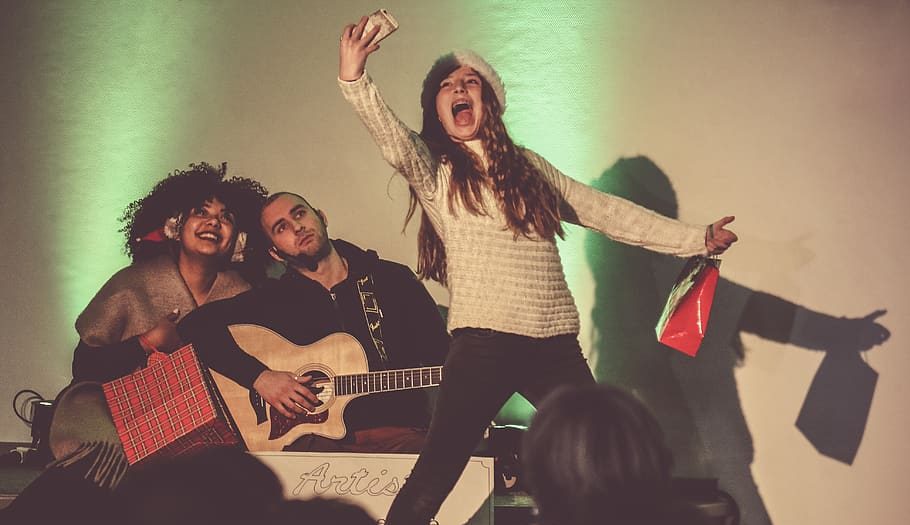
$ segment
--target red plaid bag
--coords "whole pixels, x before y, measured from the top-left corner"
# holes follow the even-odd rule
[[[690,356],[695,356],[705,335],[719,275],[720,260],[697,256],[689,259],[680,274],[671,291],[655,330],[658,341]]]
[[[237,431],[227,414],[207,370],[202,367],[190,344],[169,355],[159,355],[149,361],[149,366],[132,374],[103,384],[103,390],[128,461],[131,465],[152,458],[174,457],[206,447],[220,445],[235,445],[239,443]]]

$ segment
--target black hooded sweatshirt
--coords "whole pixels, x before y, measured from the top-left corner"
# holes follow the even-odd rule
[[[249,389],[267,366],[241,349],[229,334],[228,325],[253,324],[269,328],[296,345],[309,345],[335,332],[346,332],[357,339],[367,355],[371,371],[439,365],[443,363],[449,341],[444,322],[432,298],[408,266],[380,259],[375,251],[367,251],[342,240],[332,240],[336,250],[348,263],[348,277],[330,290],[293,270],[289,270],[279,279],[268,280],[264,285],[229,299],[209,303],[190,313],[177,327],[182,340],[193,344],[200,358],[206,365]],[[365,395],[350,402],[343,416],[349,432],[382,426],[427,427],[429,419],[428,397],[425,388]],[[382,313],[381,332],[387,359],[383,361],[370,333],[356,281],[368,274],[372,275],[375,295]]]

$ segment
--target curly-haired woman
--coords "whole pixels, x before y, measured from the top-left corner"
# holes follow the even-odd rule
[[[252,282],[264,276],[266,251],[258,234],[259,213],[268,193],[258,182],[244,178],[225,178],[226,168],[200,163],[176,171],[161,181],[143,198],[128,205],[121,219],[131,264],[117,272],[102,287],[75,322],[80,339],[73,358],[73,383],[59,395],[49,440],[55,461],[19,495],[13,504],[0,511],[2,523],[36,523],[64,521],[75,514],[97,524],[122,522],[115,490],[126,474],[128,465],[98,384],[130,373],[144,365],[152,351],[172,352],[182,345],[174,327],[180,318],[204,303],[234,296],[250,288]],[[244,242],[245,232],[251,233],[249,242]]]
[[[423,129],[418,135],[396,117],[365,70],[367,56],[379,48],[373,41],[379,28],[365,32],[366,18],[344,28],[340,43],[339,86],[381,149],[384,158],[408,180],[414,201],[423,209],[419,236],[418,273],[446,284],[450,293],[448,324],[453,339],[427,441],[412,474],[392,505],[387,520],[388,525],[428,523],[456,481],[483,431],[505,401],[517,390],[534,404],[562,384],[589,384],[595,382],[578,345],[579,315],[566,282],[555,238],[563,235],[561,220],[589,227],[619,241],[678,256],[723,252],[737,237],[723,227],[734,219],[728,216],[706,227],[672,220],[611,195],[601,193],[564,175],[542,157],[513,143],[504,127],[505,90],[497,72],[479,56],[470,52],[454,52],[437,59],[424,81],[422,97]]]
[[[264,274],[264,249],[256,249],[259,211],[268,193],[258,182],[241,177],[226,178],[226,165],[216,168],[204,162],[173,173],[156,184],[149,194],[127,206],[121,219],[126,240],[125,249],[133,262],[108,280],[76,320],[76,328],[80,338],[73,360],[73,381],[107,381],[127,374],[142,366],[152,351],[172,352],[182,345],[174,326],[180,318],[204,303],[233,296],[250,288],[250,283]]]

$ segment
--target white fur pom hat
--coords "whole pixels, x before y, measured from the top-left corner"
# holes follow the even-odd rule
[[[506,106],[506,94],[504,85],[500,77],[494,68],[478,54],[470,50],[455,50],[440,57],[436,60],[424,80],[421,101],[424,111],[431,109],[435,112],[435,96],[441,81],[457,67],[464,66],[470,67],[476,71],[492,89],[504,113]]]

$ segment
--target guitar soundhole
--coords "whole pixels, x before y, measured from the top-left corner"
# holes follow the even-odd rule
[[[326,373],[320,370],[302,370],[294,372],[299,376],[310,376],[311,380],[308,385],[322,404],[315,407],[314,411],[299,414],[293,419],[289,419],[273,408],[269,407],[270,423],[269,441],[282,437],[295,427],[302,424],[321,424],[328,420],[329,408],[334,400],[334,393],[333,382]]]
[[[316,407],[313,413],[318,413],[327,410],[335,396],[333,381],[324,372],[317,370],[313,370],[298,375],[309,375],[313,378],[310,383],[311,390],[315,392],[317,397],[323,404]]]

